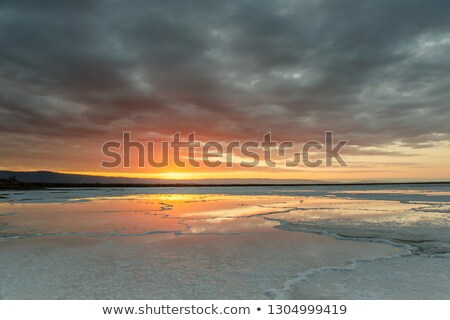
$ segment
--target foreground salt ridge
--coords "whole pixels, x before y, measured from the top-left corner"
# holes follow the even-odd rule
[[[406,252],[389,256],[367,259],[352,259],[348,265],[342,267],[336,266],[326,266],[301,272],[297,276],[286,281],[282,288],[269,290],[268,295],[273,299],[378,299],[450,299],[450,276],[448,272],[450,268],[450,254],[435,256],[431,259],[426,256],[413,254],[410,250]]]
[[[321,206],[311,205],[305,209],[308,205],[305,201],[307,202],[312,199],[311,192],[308,192],[306,197],[302,197],[300,201],[294,201],[284,198],[276,204],[273,200],[270,205],[256,205],[248,206],[242,203],[243,211],[243,215],[228,215],[227,219],[235,219],[241,221],[246,219],[251,220],[253,224],[257,218],[259,220],[263,219],[271,223],[270,228],[276,227],[280,230],[287,231],[315,232],[339,238],[351,237],[348,231],[352,231],[351,225],[357,221],[361,222],[361,218],[368,213],[378,212],[384,214],[384,220],[378,221],[377,228],[382,231],[383,227],[389,227],[389,223],[392,224],[392,212],[387,213],[373,207],[378,201],[368,202],[370,204],[369,208],[365,208],[361,207],[361,203],[357,204],[359,209],[352,213],[353,219],[335,219],[331,222],[337,222],[334,229],[330,231],[329,226],[317,224],[318,221],[330,220],[330,215],[334,217],[346,215],[345,210],[338,212],[329,212],[333,210],[345,208],[346,203],[332,203],[336,206],[329,206],[323,205],[331,201],[332,202],[339,198],[332,194],[330,199],[330,194],[320,197]],[[304,297],[302,292],[298,288],[304,287],[306,283],[309,287],[313,283],[319,283],[318,279],[314,279],[318,273],[322,279],[324,274],[341,273],[346,270],[355,270],[368,263],[376,263],[380,261],[402,259],[406,255],[428,254],[437,254],[427,250],[416,250],[417,246],[412,246],[409,251],[399,250],[402,252],[396,254],[380,255],[369,258],[349,258],[347,263],[342,263],[335,267],[332,264],[328,266],[319,266],[315,268],[306,269],[296,277],[287,277],[292,280],[285,281],[284,287],[280,286],[278,290],[274,289],[268,291],[272,298],[276,298],[283,297],[287,298]],[[243,234],[242,231],[224,233],[223,231],[219,232],[207,232],[198,228],[198,224],[196,231],[192,233],[192,229],[200,221],[217,221],[224,218],[220,216],[223,212],[216,216],[212,216],[208,213],[201,215],[196,215],[185,218],[177,217],[174,219],[188,221],[186,230],[174,235],[183,236],[188,234],[195,235],[201,235],[205,236],[210,235],[233,235],[238,236]],[[445,219],[446,208],[441,209],[448,204],[441,201],[439,210],[435,210],[434,203],[430,206],[426,207],[427,212],[431,211],[434,215],[441,215],[439,221],[443,230],[448,230],[448,220]],[[372,232],[371,239],[361,239],[361,234],[358,235],[359,240],[379,241],[384,242],[383,237],[386,237],[386,232],[382,232],[374,235],[373,222],[374,217],[369,215],[370,220],[366,217],[366,221],[371,222],[372,229],[368,230]],[[408,213],[416,213],[421,211],[414,204],[410,204],[403,199],[400,206],[408,205]],[[416,216],[412,221],[408,221],[405,225],[405,221],[401,221],[403,227],[411,227],[419,221]],[[190,203],[198,202],[201,203],[211,197],[206,196],[202,196],[202,199],[199,198],[194,201],[190,201]],[[160,205],[159,210],[162,211],[166,210],[171,212],[172,208],[166,204],[168,203],[163,203],[165,210]],[[72,201],[79,203],[89,201],[95,201],[95,199],[87,200],[83,197]],[[363,224],[359,223],[357,226],[360,233],[366,231]],[[338,283],[337,279],[342,275],[333,275],[331,282]],[[105,197],[101,200],[108,201],[117,196]],[[112,233],[107,236],[123,236],[119,233]],[[413,240],[414,233],[409,235],[408,242]],[[310,215],[317,215],[317,212],[323,212],[322,216],[320,214],[315,218]],[[444,289],[444,292],[440,292],[441,297],[447,297]],[[299,195],[291,195],[293,192],[289,192],[290,199]],[[262,229],[255,232],[249,232],[255,234],[262,233]],[[424,221],[428,223],[430,217],[424,217]],[[346,193],[343,201],[347,201],[348,193]],[[316,297],[328,297],[321,293]],[[66,233],[61,236],[73,236],[72,234]],[[262,212],[257,212],[256,207],[261,208]],[[339,292],[344,298],[347,293]],[[422,243],[424,234],[419,234],[422,239]],[[170,217],[170,214],[166,214],[166,219]],[[439,195],[442,201],[442,191]],[[405,239],[400,239],[403,244]],[[258,199],[259,202],[265,197]],[[287,194],[283,192],[283,197]],[[307,221],[310,225],[305,225]],[[399,221],[396,221],[398,227]],[[135,235],[144,235],[141,233]],[[405,210],[403,207],[400,211]],[[342,224],[343,220],[346,224]],[[316,223],[311,225],[311,222]],[[397,239],[390,239],[395,241]],[[391,240],[384,240],[388,242]],[[423,228],[418,231],[424,230]],[[273,192],[270,194],[273,196]],[[423,206],[423,203],[419,204]],[[245,212],[246,210],[251,212]],[[200,226],[203,228],[206,226]],[[133,234],[127,234],[133,236]],[[403,246],[409,246],[407,244]],[[447,261],[448,259],[443,260]]]
[[[359,266],[364,263],[369,263],[383,260],[387,260],[404,257],[412,255],[411,251],[406,248],[405,252],[400,253],[388,256],[376,257],[369,259],[359,259],[355,258],[350,260],[348,265],[342,266],[325,266],[318,268],[306,270],[298,274],[293,278],[287,280],[281,289],[271,289],[266,292],[268,296],[272,299],[282,300],[291,299],[339,299],[344,297],[333,296],[328,297],[320,293],[311,294],[311,290],[307,290],[308,294],[307,296],[303,289],[302,296],[291,292],[297,288],[301,288],[304,282],[310,281],[315,276],[321,276],[325,273],[333,271],[336,272],[346,272],[353,271]]]

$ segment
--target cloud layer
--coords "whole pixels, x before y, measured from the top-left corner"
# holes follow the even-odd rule
[[[450,3],[445,0],[418,1],[294,0],[214,1],[118,1],[114,0],[84,1],[15,1],[0,2],[0,139],[8,140],[19,135],[67,140],[107,139],[124,130],[136,132],[144,138],[148,132],[160,134],[197,131],[198,135],[212,139],[255,138],[270,130],[277,138],[299,140],[320,137],[325,130],[332,130],[357,146],[377,146],[400,142],[419,147],[448,139],[450,132]]]

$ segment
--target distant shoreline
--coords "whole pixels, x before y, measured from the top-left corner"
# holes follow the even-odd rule
[[[450,184],[450,182],[384,182],[362,183],[323,183],[301,184],[190,184],[183,183],[163,184],[134,184],[130,183],[126,184],[120,183],[110,183],[112,184],[104,183],[26,183],[17,181],[14,183],[4,183],[0,184],[0,190],[28,190],[54,188],[143,188],[166,187],[274,187],[299,186],[306,187],[329,186],[374,186],[381,185],[379,186],[388,185],[441,185]]]

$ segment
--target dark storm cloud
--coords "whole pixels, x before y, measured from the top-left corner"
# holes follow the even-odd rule
[[[215,138],[255,137],[270,130],[281,139],[316,138],[326,130],[333,130],[358,145],[373,145],[401,141],[412,145],[448,139],[450,128],[449,88],[450,84],[450,3],[446,1],[289,1],[106,1],[17,1],[3,1],[0,5],[0,125],[3,137],[15,133],[64,137],[108,136],[110,132],[129,130],[169,133],[194,131]]]

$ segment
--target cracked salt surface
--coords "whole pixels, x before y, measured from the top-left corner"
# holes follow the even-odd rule
[[[422,185],[417,187],[379,186],[328,187],[165,188],[77,189],[63,190],[37,190],[8,194],[0,202],[0,298],[9,299],[91,299],[242,299],[291,298],[312,299],[328,298],[373,299],[394,298],[403,299],[450,298],[449,271],[450,226],[449,221],[450,189],[448,185]]]

